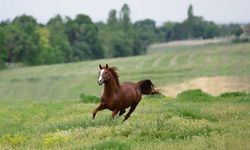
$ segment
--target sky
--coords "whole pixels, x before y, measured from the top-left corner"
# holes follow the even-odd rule
[[[133,22],[144,19],[148,18],[152,19],[156,21],[157,25],[161,25],[163,23],[167,21],[171,21],[180,22],[184,20],[187,16],[187,10],[189,5],[192,4],[193,8],[194,15],[201,16],[205,19],[211,21],[218,23],[250,23],[250,0],[0,0],[0,21],[9,19],[11,20],[17,16],[24,14],[31,15],[36,18],[38,22],[42,23],[46,23],[49,19],[58,14],[64,16],[68,16],[74,18],[78,14],[84,14],[89,15],[94,22],[102,21],[106,22],[108,15],[109,11],[112,9],[120,10],[124,3],[126,3],[129,5],[131,12],[131,19]]]

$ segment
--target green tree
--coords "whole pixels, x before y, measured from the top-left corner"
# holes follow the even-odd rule
[[[39,36],[39,46],[40,50],[37,59],[37,63],[40,64],[51,64],[56,63],[63,62],[63,58],[60,50],[56,49],[51,47],[50,42],[50,35],[51,35],[49,30],[45,27],[40,27],[36,29]]]
[[[180,40],[187,39],[188,37],[189,32],[188,31],[186,27],[183,23],[176,23],[174,27],[173,28],[173,40]]]
[[[31,16],[25,15],[21,15],[23,16],[19,16],[15,18],[14,17],[13,23],[16,25],[26,33],[30,35],[33,35],[36,29],[37,25],[36,19]]]
[[[130,9],[128,5],[126,4],[124,4],[121,9],[120,14],[120,21],[124,30],[127,32],[129,31],[131,26],[130,13]]]
[[[190,20],[194,17],[193,12],[193,6],[191,5],[189,5],[188,10],[188,19]]]
[[[218,36],[219,36],[219,28],[215,23],[211,21],[212,22],[206,22],[206,24],[205,29],[206,27],[205,32],[206,32],[204,36],[204,38],[212,38]]]
[[[4,63],[6,62],[6,58],[7,54],[6,51],[3,46],[4,44],[4,40],[5,40],[3,28],[4,27],[0,26],[0,69],[4,67]]]
[[[113,28],[117,27],[118,21],[117,17],[117,13],[116,10],[112,9],[109,13],[109,14],[107,22],[110,27]]]
[[[57,15],[49,20],[47,24],[47,27],[50,33],[49,39],[51,48],[52,48],[57,58],[54,58],[54,61],[55,59],[57,63],[64,62],[69,62],[73,61],[73,52],[67,36],[66,31],[65,22],[61,16],[59,15]]]
[[[103,52],[97,37],[98,33],[98,29],[95,25],[87,15],[80,14],[73,20],[69,18],[66,24],[66,33],[68,36],[69,41],[73,51],[73,59],[77,61],[80,60],[95,59],[104,57],[103,56]]]
[[[170,22],[166,22],[166,24],[165,22],[161,28],[161,31],[164,32],[163,37],[164,41],[169,41],[173,40],[174,30],[173,31],[175,24],[175,23]]]
[[[21,39],[18,44],[19,45],[15,45],[20,47],[20,51],[18,57],[22,62],[33,65],[37,64],[37,59],[39,52],[39,36],[36,31],[37,25],[38,27],[36,20],[31,16],[23,15],[16,17],[13,21],[13,25],[17,28],[19,28],[15,30],[19,30],[22,31]]]
[[[218,29],[214,23],[212,22],[205,21],[202,17],[198,16],[195,16],[193,13],[193,6],[191,5],[189,5],[187,13],[187,18],[183,23],[183,25],[186,31],[185,33],[186,33],[188,39],[197,38],[211,38],[217,35],[218,31]]]
[[[127,38],[127,34],[126,36],[125,32],[121,31],[120,32],[116,32],[116,33],[112,39],[111,44],[112,42],[112,49],[111,49],[113,52],[112,51],[113,57],[123,57],[133,55],[133,39],[131,38]]]
[[[146,19],[144,20],[135,22],[134,26],[134,30],[135,34],[133,47],[134,55],[144,54],[148,45],[152,43],[157,41],[156,26],[154,21],[150,19]]]
[[[1,51],[1,55],[4,62],[14,63],[15,62],[19,62],[23,60],[22,54],[23,52],[23,46],[26,46],[22,44],[26,43],[25,42],[25,39],[27,39],[27,37],[24,32],[19,29],[16,25],[11,25],[5,26],[2,28],[2,34]]]

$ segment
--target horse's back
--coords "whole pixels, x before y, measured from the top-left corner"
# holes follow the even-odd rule
[[[126,91],[127,90],[140,90],[140,88],[138,84],[133,82],[124,82],[121,84],[121,88]]]
[[[137,83],[131,82],[125,82],[121,84],[121,87],[122,91],[124,94],[126,98],[126,100],[130,100],[138,102],[140,101],[142,95],[140,89],[139,85]]]

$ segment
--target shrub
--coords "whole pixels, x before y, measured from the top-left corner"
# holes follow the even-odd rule
[[[226,100],[228,102],[250,102],[250,94],[248,94],[244,92],[227,92],[222,94],[218,97],[222,100]]]
[[[240,97],[246,97],[247,95],[247,93],[243,92],[225,92],[227,93],[223,93],[218,97],[227,98]]]
[[[99,103],[100,102],[100,98],[97,97],[92,95],[80,94],[80,101],[84,103]]]
[[[202,102],[203,101],[210,101],[214,98],[212,96],[204,92],[199,89],[194,89],[196,90],[188,90],[181,93],[177,95],[177,100],[192,101]]]

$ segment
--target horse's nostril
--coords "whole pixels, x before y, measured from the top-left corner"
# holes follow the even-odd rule
[[[102,81],[98,80],[97,79],[97,83],[100,85],[104,84],[103,83]]]

